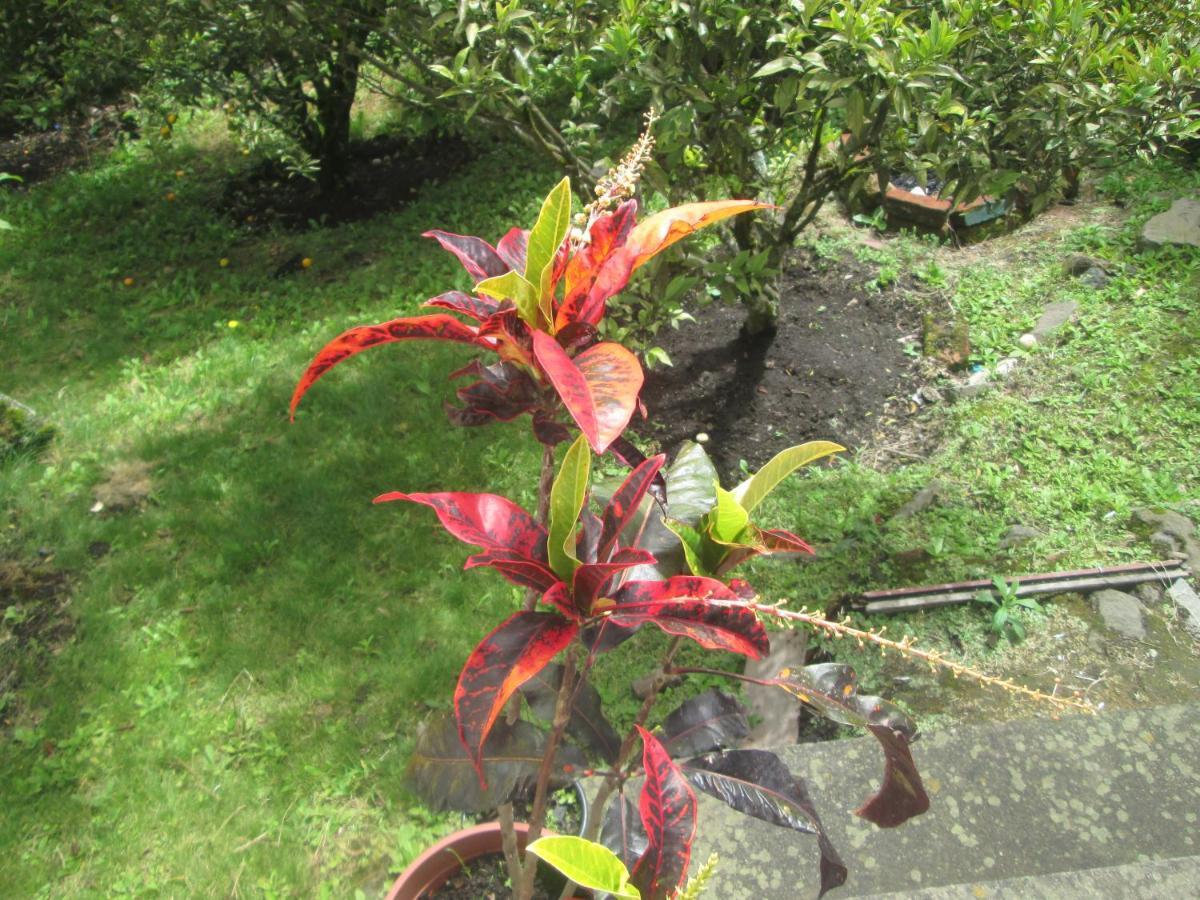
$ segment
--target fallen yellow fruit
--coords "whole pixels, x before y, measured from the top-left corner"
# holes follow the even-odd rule
[[[169,125],[165,125],[160,128],[160,135],[165,138],[169,137],[171,134],[171,129]]]
[[[178,118],[176,114],[172,113],[165,118],[167,122],[172,125],[176,123]]]
[[[176,194],[173,192],[167,192],[165,198],[168,202],[172,202],[176,200]]]
[[[230,329],[236,329],[241,323],[237,320],[230,320],[227,324]]]
[[[310,268],[313,264],[313,259],[306,257],[301,260],[301,267],[305,269]]]
[[[126,276],[122,282],[126,287],[130,287],[134,285],[135,281],[134,277]]]
[[[177,178],[181,178],[185,177],[185,171],[181,169],[175,170],[175,175]]]
[[[230,262],[229,258],[221,257],[218,262],[219,266],[223,268],[228,267]]]

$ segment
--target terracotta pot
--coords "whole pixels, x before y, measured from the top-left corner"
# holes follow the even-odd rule
[[[439,887],[464,864],[479,857],[502,852],[502,838],[499,822],[488,822],[452,833],[430,847],[405,869],[393,885],[386,900],[418,900]],[[515,824],[519,846],[523,849],[527,839],[528,824],[519,822]]]

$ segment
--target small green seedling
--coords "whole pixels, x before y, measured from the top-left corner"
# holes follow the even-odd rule
[[[978,592],[975,597],[975,601],[994,608],[991,624],[991,631],[1000,637],[1007,636],[1013,644],[1025,639],[1025,628],[1015,614],[1018,608],[1035,611],[1041,611],[1040,603],[1031,597],[1020,597],[1017,593],[1019,583],[1015,581],[1008,583],[998,576],[992,578],[996,593],[986,590]]]

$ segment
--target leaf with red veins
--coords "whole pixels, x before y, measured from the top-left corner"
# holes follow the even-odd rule
[[[557,614],[521,611],[512,615],[480,642],[468,659],[460,675],[454,696],[454,706],[461,740],[474,764],[482,786],[486,787],[481,757],[489,732],[508,699],[526,681],[547,665],[575,636],[579,626]]]
[[[710,601],[737,599],[731,591],[715,579],[693,576],[678,576],[662,581],[637,581],[625,583],[614,595],[617,605],[605,613],[612,624],[629,629],[650,622],[669,634],[686,637],[709,649],[724,650],[757,659],[769,651],[769,638],[761,623],[752,611],[745,608],[720,604]]]
[[[494,549],[471,555],[464,564],[464,570],[479,567],[489,567],[496,570],[511,583],[543,592],[547,591],[559,582],[557,576],[541,561],[508,550]]]
[[[597,428],[597,442],[593,446],[597,453],[603,453],[622,433],[628,424],[637,405],[638,398],[644,379],[644,373],[635,355],[621,345],[612,342],[597,344],[575,357],[574,364],[585,380],[590,391]]]
[[[687,780],[657,739],[639,725],[637,729],[643,741],[643,764],[645,776],[639,800],[639,813],[648,838],[648,846],[632,870],[631,879],[646,900],[663,900],[681,887],[686,877],[692,845],[696,831],[696,798]]]
[[[725,200],[685,204],[662,211],[648,217],[634,227],[622,248],[631,255],[632,268],[635,270],[655,255],[678,241],[703,228],[737,214],[757,210],[773,208],[771,204],[750,200]]]
[[[425,301],[423,306],[448,309],[462,314],[481,322],[500,311],[501,302],[489,297],[478,295],[472,295],[461,291],[451,290]]]
[[[427,231],[421,236],[433,238],[444,248],[457,257],[475,283],[491,277],[502,275],[510,268],[490,244],[478,237],[459,235],[438,230]]]
[[[486,340],[488,344],[503,360],[533,369],[532,345],[529,328],[515,309],[505,309],[492,316],[480,326],[479,335],[481,342]]]
[[[534,560],[545,560],[546,531],[526,511],[505,498],[493,494],[456,492],[434,493],[413,493],[391,492],[375,497],[374,504],[399,500],[422,504],[434,509],[444,528],[461,541],[479,546],[487,550],[506,550]]]
[[[576,607],[583,614],[589,614],[596,598],[601,595],[605,587],[617,572],[639,565],[653,564],[655,558],[647,551],[631,548],[620,549],[608,562],[584,564],[579,566],[574,573],[572,584],[572,591]]]
[[[328,343],[312,360],[294,390],[289,409],[293,421],[297,406],[308,389],[332,367],[349,357],[377,345],[406,340],[423,339],[448,341],[476,345],[481,343],[478,330],[447,314],[434,314],[427,316],[395,319],[382,324],[352,328]]]
[[[644,377],[639,363],[632,353],[620,345],[609,343],[595,345],[572,360],[553,337],[536,330],[533,334],[534,354],[540,367],[596,453],[603,453],[624,429],[632,415]]]
[[[810,545],[795,535],[783,530],[755,530],[756,543],[751,546],[732,545],[715,570],[715,575],[722,576],[746,560],[759,555],[768,555],[782,553],[806,553],[811,555],[815,553]]]
[[[588,243],[570,258],[565,268],[564,299],[556,315],[556,328],[560,330],[573,322],[584,321],[581,313],[587,302],[592,288],[604,264],[622,245],[633,227],[637,208],[636,200],[627,200],[613,212],[599,217],[591,226]]]
[[[614,492],[603,512],[603,524],[597,556],[598,559],[606,559],[612,552],[621,533],[632,518],[637,514],[641,501],[653,484],[666,459],[665,454],[660,454],[643,462],[629,474],[618,490]]]
[[[512,227],[496,245],[497,253],[509,269],[518,272],[524,272],[526,265],[529,231],[518,227]]]
[[[489,367],[479,367],[480,379],[456,391],[456,396],[463,404],[462,408],[449,407],[448,414],[457,424],[475,425],[493,421],[509,421],[533,409],[538,399],[538,388],[527,372],[508,362]]]
[[[575,607],[569,587],[563,581],[556,581],[556,583],[546,590],[540,598],[541,602],[553,607],[565,616],[573,621],[578,620],[579,614]]]

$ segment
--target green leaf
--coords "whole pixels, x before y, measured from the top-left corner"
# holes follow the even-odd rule
[[[688,570],[694,575],[708,577],[712,574],[704,559],[705,541],[704,535],[696,529],[679,521],[662,519],[663,526],[678,538],[683,551]]]
[[[850,93],[846,103],[846,118],[848,130],[855,137],[861,137],[863,132],[865,116],[864,99],[860,91],[855,90]]]
[[[752,74],[751,78],[759,78],[768,77],[781,71],[800,68],[798,61],[793,57],[784,55],[761,66],[757,71]]]
[[[475,291],[498,300],[510,300],[514,303],[521,318],[532,327],[537,328],[538,290],[528,280],[515,271],[510,271],[501,275],[492,277],[479,282],[475,287]]]
[[[718,485],[716,489],[717,505],[708,518],[708,530],[715,539],[723,543],[734,543],[749,524],[749,513],[730,492],[724,490]]]
[[[568,450],[551,490],[548,530],[548,557],[551,567],[564,581],[569,582],[579,563],[575,553],[575,538],[576,524],[583,506],[591,467],[591,453],[585,436],[581,434]]]
[[[612,851],[600,844],[580,837],[567,835],[541,837],[527,847],[528,851],[556,869],[572,882],[583,888],[608,894],[620,900],[640,900],[641,894],[635,886],[629,883],[629,873],[625,865]]]
[[[546,321],[552,321],[552,299],[550,295],[554,258],[569,229],[572,202],[569,178],[563,178],[544,200],[537,220],[530,234],[528,241],[525,274],[525,281],[536,286]]]
[[[694,526],[698,524],[701,518],[713,508],[716,502],[715,488],[718,478],[716,470],[707,454],[701,445],[685,441],[665,475],[668,487],[669,513],[673,519]]]
[[[780,452],[748,479],[737,486],[732,492],[733,496],[747,512],[751,511],[785,478],[798,468],[823,457],[846,450],[840,445],[826,441],[813,441],[786,449]]]

